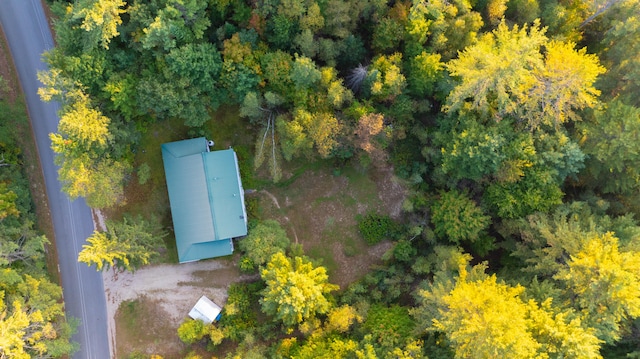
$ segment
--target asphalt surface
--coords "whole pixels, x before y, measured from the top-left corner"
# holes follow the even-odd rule
[[[70,201],[66,195],[61,192],[61,185],[57,179],[57,168],[53,163],[54,154],[50,147],[49,133],[55,132],[59,119],[57,115],[60,106],[56,103],[43,103],[37,94],[37,90],[41,85],[36,76],[37,72],[46,69],[46,65],[41,61],[41,53],[53,47],[53,40],[42,7],[40,0],[0,0],[0,22],[7,38],[25,96],[43,170],[51,215],[54,225],[66,312],[68,316],[80,319],[80,326],[72,339],[80,344],[80,350],[72,357],[78,359],[83,358],[102,359],[111,357],[107,327],[107,315],[103,281],[100,273],[77,261],[77,255],[87,238],[95,230],[90,209],[83,200]]]

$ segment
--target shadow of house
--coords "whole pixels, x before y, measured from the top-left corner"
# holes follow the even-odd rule
[[[208,141],[204,137],[167,143],[161,146],[174,229],[179,262],[183,263],[233,254],[233,238],[247,235],[247,218],[244,200],[244,193],[239,172],[237,157],[233,149],[210,151]]]

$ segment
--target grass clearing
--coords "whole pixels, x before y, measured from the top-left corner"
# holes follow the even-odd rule
[[[188,347],[175,339],[177,335],[175,329],[171,326],[167,315],[158,303],[158,300],[144,296],[135,300],[123,302],[116,315],[116,321],[118,325],[116,336],[118,359],[123,359],[133,357],[142,354],[142,357],[147,357],[153,354],[170,352],[177,353],[184,352]]]
[[[332,246],[319,246],[311,247],[304,253],[309,256],[313,261],[316,266],[322,266],[326,268],[327,272],[330,277],[334,277],[338,273],[339,269],[338,264],[334,258],[333,253]]]
[[[282,207],[277,211],[268,209],[264,211],[264,219],[278,219],[288,231],[291,238],[298,238],[308,256],[327,267],[332,282],[339,284],[343,288],[366,273],[371,264],[378,262],[382,253],[389,247],[390,243],[383,243],[379,246],[369,247],[361,237],[357,229],[356,215],[369,211],[384,212],[386,204],[379,192],[380,186],[375,181],[371,173],[348,168],[336,172],[328,160],[311,163],[299,161],[293,161],[283,166],[283,172],[289,173],[290,177],[281,182],[265,186],[265,190],[272,194]],[[261,201],[261,207],[272,208],[271,200],[265,196]]]

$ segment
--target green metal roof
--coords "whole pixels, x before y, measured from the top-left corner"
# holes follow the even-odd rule
[[[231,149],[209,152],[206,139],[202,137],[193,139],[162,144],[162,152],[179,259],[180,263],[232,254],[233,250],[232,238],[246,235],[247,231],[246,212],[244,202],[244,191],[242,186],[235,152]]]

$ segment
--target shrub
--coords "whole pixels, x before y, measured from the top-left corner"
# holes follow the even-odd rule
[[[180,340],[186,344],[192,344],[202,339],[206,335],[208,331],[206,325],[200,320],[191,320],[189,319],[182,323],[177,330]]]
[[[398,229],[398,226],[389,216],[370,213],[364,216],[358,216],[358,228],[361,234],[367,243],[371,245],[375,244],[383,240],[383,239],[392,238],[395,233]]]
[[[373,336],[374,341],[378,343],[383,351],[391,350],[395,347],[403,345],[405,341],[412,337],[414,331],[415,323],[407,308],[397,305],[387,306],[376,304],[371,306],[367,314],[366,322],[363,325],[367,332]]]
[[[247,334],[251,334],[256,328],[257,322],[258,301],[260,296],[259,292],[264,288],[264,282],[255,282],[253,283],[235,283],[230,286],[228,292],[228,300],[223,310],[219,325],[224,331],[227,338],[237,342],[242,340]]]
[[[251,273],[255,271],[256,270],[256,266],[253,260],[245,255],[241,257],[239,264],[239,268],[242,272],[247,273]]]
[[[248,236],[240,240],[238,244],[240,250],[244,251],[247,258],[252,261],[254,266],[259,266],[268,262],[275,253],[284,252],[288,249],[290,242],[285,231],[276,220],[266,220],[257,223],[255,227],[250,232]]]
[[[146,163],[144,163],[139,166],[137,173],[138,179],[139,184],[142,185],[146,184],[149,179],[150,179],[151,175],[151,170],[150,166]]]

